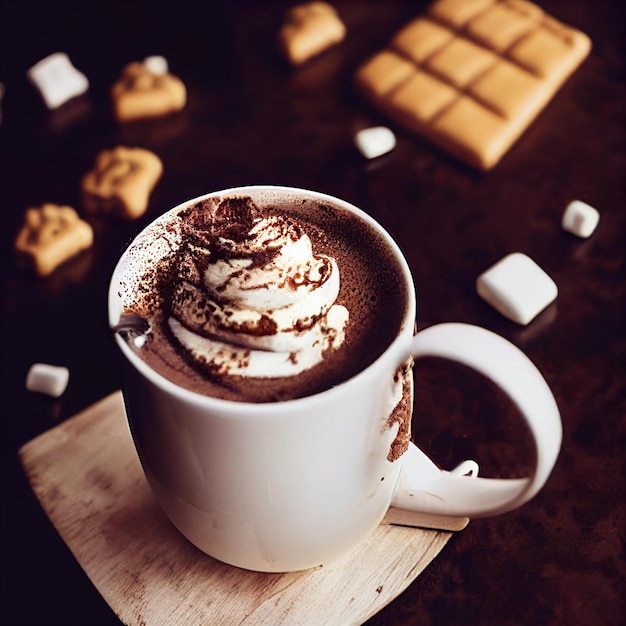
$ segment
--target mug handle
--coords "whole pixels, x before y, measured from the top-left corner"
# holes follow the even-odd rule
[[[467,461],[451,472],[443,471],[412,443],[402,457],[402,469],[386,519],[386,523],[399,523],[412,526],[425,526],[457,530],[465,526],[469,517],[492,516],[515,509],[529,500],[543,487],[557,459],[562,441],[562,425],[559,411],[553,395],[541,373],[524,353],[511,343],[493,332],[473,325],[461,323],[442,323],[427,328],[417,333],[412,340],[411,353],[415,360],[425,357],[440,357],[464,364],[489,378],[507,394],[517,406],[528,425],[536,447],[536,463],[533,475],[525,478],[505,479],[478,478],[478,465],[472,461]]]

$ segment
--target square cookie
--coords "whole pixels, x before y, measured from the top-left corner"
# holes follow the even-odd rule
[[[187,96],[186,88],[183,82],[177,77],[168,72],[163,59],[155,63],[155,57],[150,57],[144,62],[131,62],[124,67],[120,77],[111,88],[111,95],[114,117],[120,122],[128,122],[136,120],[155,118],[165,116],[181,110],[185,107]]]
[[[112,149],[102,150],[97,154],[94,165],[83,177],[81,183],[82,198],[86,210],[95,214],[106,214],[125,219],[135,219],[144,214],[148,207],[150,195],[163,173],[163,163],[157,155],[147,149],[118,146]]]
[[[346,28],[334,7],[326,2],[317,0],[293,6],[285,12],[283,23],[278,33],[278,45],[284,57],[294,66],[299,65],[342,41],[346,33]]]
[[[19,261],[41,277],[48,276],[59,266],[82,251],[92,246],[94,237],[93,229],[89,223],[81,219],[73,207],[48,203],[39,206],[26,208],[22,225],[15,239],[14,248]]]

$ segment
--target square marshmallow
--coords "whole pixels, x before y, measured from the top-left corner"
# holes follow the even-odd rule
[[[513,253],[506,256],[480,275],[475,283],[478,294],[504,316],[521,325],[526,325],[533,319],[556,298],[558,291],[555,283],[534,261],[524,254],[520,253]]]
[[[565,211],[562,218],[562,228],[567,231],[582,238],[587,238],[593,233],[599,221],[599,214],[597,210],[591,206],[579,200],[575,200],[570,202]]]
[[[153,55],[145,58],[144,61],[144,65],[148,68],[150,72],[156,75],[163,75],[168,73],[169,69],[168,63],[166,58],[162,56],[158,55]]]
[[[391,151],[396,146],[396,138],[393,132],[387,127],[379,126],[360,130],[355,137],[355,142],[358,148],[365,157],[369,159],[375,158]]]
[[[26,381],[26,388],[30,391],[38,393],[42,393],[54,397],[58,397],[62,395],[66,388],[69,380],[69,370],[65,367],[52,365],[41,363],[35,363],[30,368],[27,374]]]
[[[41,60],[28,70],[27,75],[30,80],[39,90],[47,107],[51,109],[56,109],[71,99],[86,92],[89,86],[87,78],[73,66],[67,54],[59,52],[50,55]]]

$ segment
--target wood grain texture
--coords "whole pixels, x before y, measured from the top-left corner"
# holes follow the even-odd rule
[[[141,626],[216,624],[264,624],[335,625],[362,624],[406,589],[447,543],[452,533],[382,524],[359,548],[338,562],[317,569],[285,574],[256,573],[225,565],[200,552],[173,527],[155,502],[144,477],[127,425],[121,393],[117,391],[70,419],[23,445],[18,454],[31,486],[46,513],[94,585],[125,625]]]

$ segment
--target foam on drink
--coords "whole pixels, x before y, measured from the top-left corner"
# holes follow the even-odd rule
[[[242,195],[212,194],[173,209],[148,226],[125,252],[125,268],[119,290],[123,313],[135,313],[151,321],[148,338],[136,352],[154,370],[184,388],[221,399],[251,402],[269,402],[293,399],[324,391],[358,374],[384,352],[405,322],[408,298],[404,276],[386,240],[369,224],[346,209],[303,192],[265,189]]]

